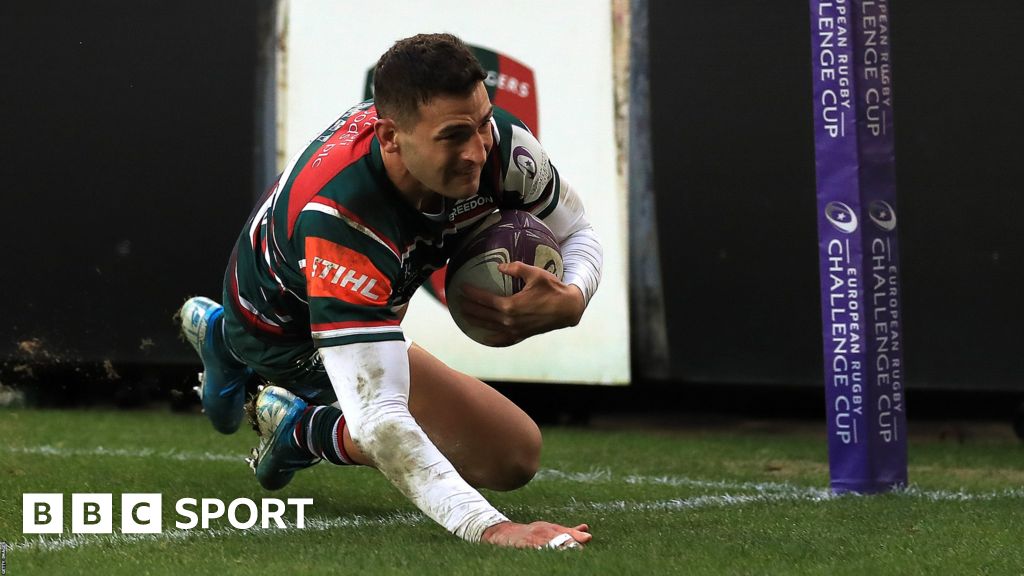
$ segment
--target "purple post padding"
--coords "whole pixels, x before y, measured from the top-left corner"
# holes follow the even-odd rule
[[[892,152],[891,67],[885,69],[890,98],[884,121],[870,122],[868,112],[881,119],[881,101],[869,107],[862,76],[869,65],[863,43],[869,37],[877,53],[880,34],[865,24],[863,9],[878,10],[879,2],[870,0],[811,0],[812,59],[818,219],[826,398],[831,485],[836,492],[881,492],[906,482],[905,414],[902,392],[902,360],[893,354],[893,340],[883,337],[895,333],[897,352],[900,346],[898,288],[895,231],[895,195]],[[879,136],[868,146],[867,155],[872,161],[865,163],[865,137],[875,128]],[[878,290],[896,294],[884,302],[876,296]],[[886,60],[888,64],[888,13],[886,5]],[[874,266],[886,281],[879,287]],[[874,188],[886,188],[888,196],[877,193]],[[897,411],[894,390],[901,392]]]
[[[820,274],[821,278],[826,402],[831,486],[838,491],[864,491],[872,485],[864,387],[866,358],[864,304],[858,158],[854,90],[854,50],[852,32],[853,8],[847,0],[811,0],[812,60],[814,95],[814,117]]]
[[[873,421],[870,428],[872,475],[875,482],[885,487],[905,486],[907,482],[907,461],[905,396],[903,386],[902,331],[901,327],[898,235],[896,203],[892,68],[890,42],[889,0],[855,0],[855,80],[858,105],[857,129],[860,154],[860,183],[862,207],[864,211],[865,294],[867,309],[870,313],[867,324],[869,362],[867,366],[866,381],[872,403]]]

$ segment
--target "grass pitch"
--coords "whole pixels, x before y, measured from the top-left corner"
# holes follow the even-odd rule
[[[873,497],[829,495],[824,430],[787,431],[739,430],[657,432],[546,428],[543,470],[527,488],[511,493],[485,493],[490,500],[515,521],[589,522],[596,539],[583,551],[508,550],[463,543],[420,514],[374,470],[321,465],[299,473],[287,488],[274,494],[261,491],[242,459],[256,438],[247,429],[228,437],[216,434],[200,415],[147,412],[0,410],[0,540],[7,541],[7,574],[421,574],[426,575],[557,574],[1021,574],[1024,567],[1024,450],[1010,434],[940,440],[939,435],[911,437],[911,490]],[[236,530],[223,518],[212,521],[211,529],[175,530],[174,502],[182,498],[313,498],[305,529]],[[114,493],[115,529],[112,535],[70,535],[70,493]],[[164,532],[153,535],[123,535],[119,530],[120,493],[163,493]],[[58,535],[22,535],[22,493],[64,493],[65,533]]]

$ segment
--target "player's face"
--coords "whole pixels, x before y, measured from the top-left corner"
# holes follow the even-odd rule
[[[478,191],[482,169],[493,144],[490,121],[493,111],[484,86],[481,81],[469,96],[437,96],[429,103],[420,106],[418,123],[409,131],[399,129],[396,139],[400,146],[401,158],[408,171],[427,189],[450,198],[468,198]]]

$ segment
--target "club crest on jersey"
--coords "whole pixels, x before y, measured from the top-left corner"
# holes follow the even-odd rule
[[[391,292],[390,281],[366,256],[344,246],[320,238],[308,237],[306,241],[307,281],[307,292],[310,297],[328,297],[359,305],[382,306],[386,304]]]
[[[537,165],[535,160],[527,148],[523,146],[516,146],[513,150],[512,155],[513,161],[520,171],[527,175],[531,179],[535,177],[537,172]]]

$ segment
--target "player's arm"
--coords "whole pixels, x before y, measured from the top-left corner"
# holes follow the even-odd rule
[[[466,298],[463,304],[463,313],[475,323],[492,331],[495,335],[492,345],[510,345],[534,335],[578,324],[590,300],[599,286],[603,263],[603,251],[600,241],[586,216],[582,201],[571,186],[560,177],[536,139],[524,130],[513,128],[513,151],[526,149],[533,164],[529,165],[511,158],[504,183],[507,190],[521,195],[521,207],[542,218],[560,244],[564,270],[562,281],[543,269],[516,262],[498,266],[501,272],[525,280],[524,290],[510,297],[500,297],[468,285],[463,288]]]
[[[483,542],[512,547],[538,547],[546,545],[560,534],[569,534],[575,541],[586,542],[590,537],[584,524],[573,529],[543,522],[526,525],[512,523],[492,506],[459,475],[451,463],[430,440],[409,412],[410,369],[406,344],[401,341],[383,341],[332,346],[320,349],[324,364],[341,405],[353,442],[393,484],[400,491],[427,515],[456,535],[471,542]]]
[[[582,297],[584,310],[599,287],[603,265],[603,248],[599,238],[586,216],[582,201],[572,187],[563,180],[560,180],[561,191],[558,203],[550,213],[543,219],[560,245],[563,261],[563,282],[567,285],[575,287]]]

